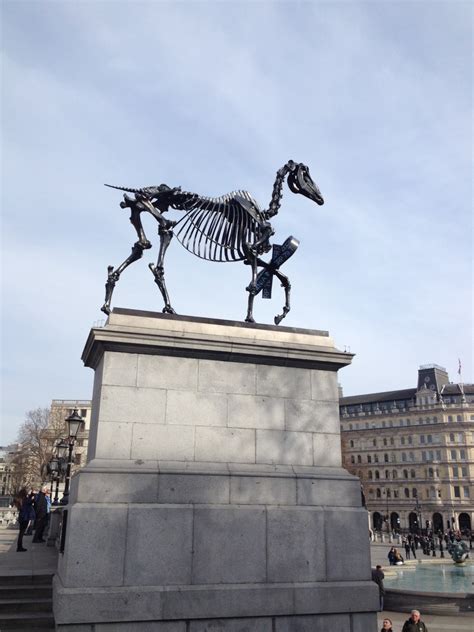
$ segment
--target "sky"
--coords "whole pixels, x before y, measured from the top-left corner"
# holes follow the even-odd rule
[[[164,183],[212,197],[238,189],[248,190],[265,209],[269,203],[276,171],[290,159],[307,164],[326,202],[321,207],[285,188],[280,213],[272,219],[277,244],[292,235],[301,241],[298,251],[281,269],[292,282],[292,308],[283,325],[329,331],[337,347],[356,354],[352,364],[338,374],[346,396],[416,386],[418,365],[434,363],[445,367],[455,382],[460,358],[464,383],[473,383],[472,63],[473,41],[472,3],[452,1],[345,2],[207,1],[160,2],[2,0],[2,164],[1,168],[2,250],[2,427],[0,445],[13,441],[27,411],[50,405],[52,399],[91,399],[93,372],[82,365],[81,354],[90,328],[101,323],[107,266],[123,262],[136,238],[126,210],[120,209],[121,192],[103,187],[104,182],[136,188]],[[200,261],[174,241],[168,251],[165,271],[171,302],[179,314],[237,320],[245,319],[249,268],[239,263],[218,264]],[[154,248],[124,272],[115,290],[112,306],[161,312],[162,300],[147,264],[157,260],[158,235],[153,218],[146,217],[143,226]],[[283,292],[277,283],[271,300],[255,299],[256,322],[271,324],[283,305]]]

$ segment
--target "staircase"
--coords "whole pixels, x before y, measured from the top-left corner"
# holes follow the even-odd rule
[[[52,607],[52,573],[36,574],[27,573],[21,574],[0,575],[0,632],[16,631],[49,630],[51,631],[55,629]]]

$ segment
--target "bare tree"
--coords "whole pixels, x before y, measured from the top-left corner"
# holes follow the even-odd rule
[[[25,421],[20,427],[18,437],[19,448],[12,458],[12,462],[14,474],[14,482],[13,487],[16,491],[21,487],[39,486],[45,478],[47,464],[52,456],[56,442],[65,432],[64,419],[47,408],[37,408],[26,413]]]

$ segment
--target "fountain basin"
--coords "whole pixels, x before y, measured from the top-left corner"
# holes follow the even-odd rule
[[[413,565],[408,565],[386,572],[385,583],[386,592],[384,609],[388,610],[409,612],[413,609],[417,609],[426,614],[474,616],[474,565],[469,562],[465,564],[423,562]]]

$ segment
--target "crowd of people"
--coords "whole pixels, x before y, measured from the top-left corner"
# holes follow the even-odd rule
[[[29,492],[24,488],[20,490],[13,500],[13,504],[18,510],[19,533],[17,543],[17,552],[26,552],[27,550],[23,545],[23,540],[24,536],[33,535],[32,543],[41,543],[45,542],[44,536],[49,522],[51,506],[50,490],[46,485],[39,490],[32,490]]]

